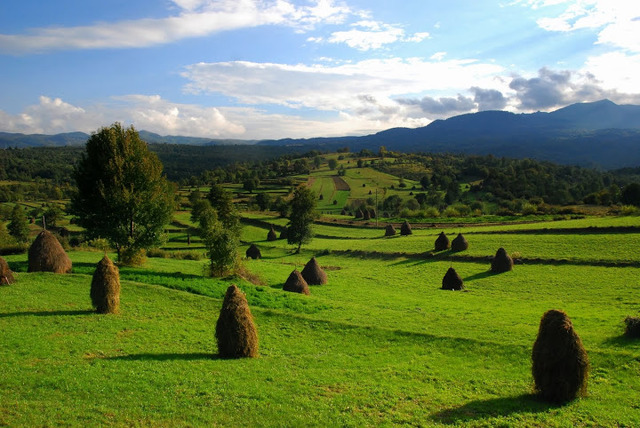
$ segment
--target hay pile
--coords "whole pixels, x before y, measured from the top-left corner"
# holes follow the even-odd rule
[[[118,269],[106,255],[105,255],[98,264],[92,278],[90,293],[92,304],[98,313],[105,314],[115,314],[119,312],[120,294],[120,286],[119,273]]]
[[[451,243],[451,249],[456,252],[463,251],[467,250],[469,245],[468,242],[464,236],[460,233],[459,233],[456,238],[455,237]]]
[[[287,239],[288,235],[288,228],[286,227],[284,227],[280,233],[279,238],[280,239]]]
[[[624,321],[626,326],[625,331],[625,336],[632,338],[640,338],[640,318],[636,317],[632,317],[628,316]]]
[[[0,256],[0,285],[12,285],[15,281],[14,275],[5,259]]]
[[[385,231],[385,236],[395,236],[397,232],[396,231],[396,230],[392,224],[390,224],[386,226]]]
[[[559,310],[549,310],[542,317],[537,338],[533,346],[532,359],[532,372],[535,384],[535,391],[544,399],[555,404],[562,404],[572,400],[586,393],[589,364],[588,356],[579,337],[566,313]]]
[[[327,275],[322,269],[315,258],[316,257],[312,257],[302,270],[301,275],[308,285],[322,285],[326,284],[328,280]]]
[[[371,218],[370,212],[369,210],[365,208],[363,211],[363,219],[366,220],[370,220]]]
[[[348,211],[344,208],[343,208],[340,214],[344,216],[348,215]]]
[[[442,289],[447,290],[462,290],[464,287],[462,278],[458,274],[452,267],[450,267],[443,278],[442,283]]]
[[[363,218],[364,215],[362,210],[359,208],[355,213],[355,217],[356,219],[361,218]]]
[[[309,287],[307,283],[299,271],[296,268],[290,275],[284,285],[282,290],[293,292],[309,295],[310,293]]]
[[[401,226],[400,234],[405,236],[407,235],[411,235],[412,233],[411,225],[405,220],[403,224]]]
[[[442,251],[446,250],[450,248],[450,242],[448,238],[445,234],[444,232],[441,232],[435,241],[434,247],[436,252],[437,251]]]
[[[495,273],[500,273],[510,271],[513,269],[513,261],[511,257],[507,253],[505,249],[500,247],[491,262],[491,271]]]
[[[246,251],[246,256],[247,258],[256,259],[260,259],[261,257],[261,252],[259,248],[254,244],[252,244]]]
[[[277,234],[272,224],[267,236],[267,241],[273,241],[277,240]]]
[[[57,239],[51,232],[44,230],[38,234],[38,235],[31,246],[28,253],[28,272],[39,272],[37,271],[60,273],[70,273],[72,268],[72,263]]]
[[[258,357],[258,337],[257,332],[249,306],[245,296],[234,283],[228,287],[216,325],[215,336],[217,340],[218,350],[219,356],[223,358],[231,358],[254,357]]]

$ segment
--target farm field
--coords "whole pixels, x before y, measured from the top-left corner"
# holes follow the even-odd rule
[[[383,230],[324,225],[313,226],[317,236],[296,255],[283,240],[266,242],[267,227],[254,223],[243,226],[243,252],[251,242],[261,247],[263,258],[244,262],[246,269],[265,282],[258,286],[239,278],[210,279],[202,276],[206,261],[150,258],[142,268],[121,267],[121,314],[104,316],[90,312],[89,287],[93,270],[102,252],[70,251],[75,273],[68,275],[27,273],[26,253],[5,257],[19,277],[15,285],[0,288],[0,369],[5,374],[0,381],[0,424],[10,426],[99,425],[132,426],[369,426],[406,424],[424,426],[640,426],[640,342],[623,337],[625,316],[640,314],[639,247],[640,232],[603,230],[598,233],[569,233],[566,229],[640,226],[639,217],[570,220],[544,223],[444,229],[451,240],[461,230],[470,242],[465,261],[445,252],[430,258],[419,256],[431,249],[440,228],[416,229],[410,237],[382,238]],[[549,405],[532,396],[531,350],[542,314],[551,308],[567,311],[587,350],[591,365],[588,396],[561,407]],[[246,293],[261,338],[259,359],[218,360],[214,329],[224,292],[234,282]],[[329,284],[311,287],[311,296],[283,292],[282,285],[294,268],[301,269],[314,254],[329,276]],[[487,259],[500,245],[526,260],[507,273],[491,275]],[[439,290],[447,268],[454,267],[465,281],[465,292]],[[184,236],[172,231],[168,247],[185,250]],[[284,226],[287,220],[253,214],[250,218]],[[180,214],[178,222],[189,225],[188,214]],[[535,264],[525,263],[528,258],[545,259]]]

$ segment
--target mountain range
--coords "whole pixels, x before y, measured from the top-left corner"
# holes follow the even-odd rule
[[[526,157],[566,164],[597,167],[607,169],[640,166],[640,105],[618,105],[608,100],[596,102],[574,104],[549,113],[543,112],[517,114],[503,111],[485,111],[457,116],[442,120],[437,120],[424,127],[416,128],[395,128],[364,136],[324,138],[265,140],[259,141],[214,139],[176,136],[164,136],[144,131],[140,132],[142,138],[149,143],[204,145],[235,145],[288,146],[293,151],[305,151],[313,149],[332,151],[348,146],[352,151],[367,149],[377,152],[381,145],[389,150],[404,152],[444,152],[474,154],[491,154],[498,156],[521,158]],[[35,134],[31,135],[0,133],[0,148],[17,147],[78,145],[86,143],[88,134],[78,132],[52,135]]]

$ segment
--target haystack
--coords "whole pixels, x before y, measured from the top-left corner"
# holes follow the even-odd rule
[[[636,317],[632,317],[628,316],[624,321],[626,326],[625,332],[625,336],[632,338],[640,338],[640,318]]]
[[[258,357],[258,337],[257,332],[249,306],[245,296],[234,283],[227,290],[216,326],[215,336],[217,340],[218,350],[219,356],[223,358],[231,358],[254,357]]]
[[[316,257],[312,257],[302,270],[301,275],[308,285],[321,285],[326,284],[328,280],[325,272],[320,266],[315,258]]]
[[[348,215],[348,211],[344,208],[343,208],[340,214],[344,216]]]
[[[5,259],[0,256],[0,285],[12,285],[15,281],[14,275]]]
[[[357,209],[359,210],[356,210],[355,214],[355,218],[363,218],[363,214],[364,215],[362,210],[361,209]]]
[[[544,399],[553,403],[562,404],[586,394],[589,363],[587,354],[579,337],[575,331],[567,314],[559,310],[550,310],[545,313],[541,320],[537,338],[533,346],[532,359],[532,371],[536,392]]]
[[[286,227],[284,227],[280,233],[279,238],[280,239],[287,239],[288,235],[288,228]]]
[[[456,252],[463,251],[467,250],[469,245],[468,242],[464,236],[460,233],[459,233],[456,238],[453,239],[451,243],[451,247],[452,251]]]
[[[435,241],[434,247],[436,252],[437,251],[443,251],[450,248],[450,242],[447,236],[446,236],[444,232],[441,232]]]
[[[513,269],[513,259],[509,256],[504,248],[499,248],[496,254],[491,262],[491,271],[495,273],[500,273],[510,271]]]
[[[365,208],[363,211],[363,219],[366,220],[370,220],[371,218],[371,216],[369,210]]]
[[[59,273],[70,273],[72,268],[72,263],[57,239],[51,232],[44,230],[38,234],[38,235],[31,246],[28,253],[28,272],[35,272],[39,271]]]
[[[256,259],[260,259],[261,257],[261,252],[259,248],[254,244],[252,244],[246,251],[246,256],[247,258]]]
[[[403,224],[401,226],[400,234],[403,235],[411,235],[412,233],[412,229],[410,224],[405,220]]]
[[[290,275],[284,285],[282,290],[293,292],[301,293],[307,295],[311,294],[307,283],[299,271],[296,268]]]
[[[396,230],[392,224],[390,224],[386,226],[385,231],[385,236],[395,236],[397,232],[396,231]]]
[[[462,278],[458,274],[452,267],[450,267],[443,278],[442,283],[442,289],[447,290],[462,290],[464,287]]]
[[[120,286],[119,273],[118,269],[109,258],[105,255],[98,264],[92,278],[90,293],[92,304],[98,313],[107,314],[112,313],[114,314],[119,312],[120,294]]]
[[[272,224],[267,236],[267,241],[273,241],[277,240],[277,234]]]
[[[377,218],[377,215],[375,209],[371,208],[370,207],[369,212],[370,218],[373,219]]]

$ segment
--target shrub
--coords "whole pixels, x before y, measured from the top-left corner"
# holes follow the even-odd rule
[[[41,271],[59,273],[70,273],[72,268],[72,263],[61,245],[54,235],[47,230],[43,230],[38,235],[29,249],[28,256],[28,272],[36,272]]]
[[[302,276],[308,285],[321,285],[326,284],[328,280],[326,273],[322,269],[318,263],[315,257],[312,257],[308,263],[306,264],[301,273]]]
[[[535,391],[544,399],[553,403],[562,404],[586,394],[589,363],[587,354],[579,337],[575,331],[567,314],[559,310],[550,310],[545,313],[541,319],[537,338],[533,346],[532,357],[532,370],[535,386]]]
[[[123,265],[130,266],[142,266],[146,261],[146,250],[132,247],[125,247],[120,254],[120,261]]]
[[[215,335],[217,342],[219,356],[223,358],[231,358],[254,357],[258,357],[258,337],[257,332],[249,306],[245,296],[234,283],[227,290],[225,296],[216,325]]]
[[[92,278],[90,293],[92,304],[98,313],[107,314],[112,313],[114,314],[119,312],[120,294],[120,286],[119,273],[118,269],[106,255],[105,255],[98,264]]]

